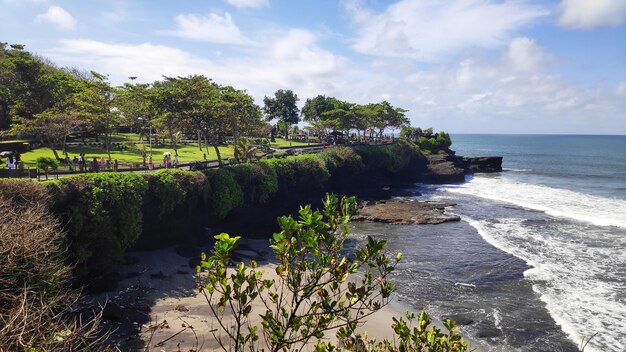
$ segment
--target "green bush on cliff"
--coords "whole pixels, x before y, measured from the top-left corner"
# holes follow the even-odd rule
[[[232,173],[224,169],[211,169],[203,171],[208,179],[211,189],[208,203],[211,209],[212,214],[219,219],[223,219],[234,209],[242,205],[244,199],[242,189],[235,179]]]
[[[406,140],[399,140],[392,144],[380,146],[358,146],[354,147],[355,152],[360,155],[367,171],[374,172],[381,172],[391,174],[397,173],[407,166],[418,153],[414,145]]]
[[[261,204],[266,202],[278,189],[278,184],[276,170],[266,163],[258,163],[254,164],[240,164],[226,169],[233,174],[233,176],[239,185],[243,193],[246,203],[251,204]]]
[[[124,252],[134,244],[142,231],[142,209],[143,197],[147,187],[147,181],[138,174],[101,173],[71,177],[52,182],[48,185],[57,195],[57,209],[67,221],[67,237],[69,241],[70,253],[81,267],[86,267],[90,270],[107,270],[122,261]]]
[[[292,192],[300,192],[306,194],[310,192],[323,189],[330,176],[323,160],[317,155],[308,154],[297,156],[289,156],[284,158],[263,160],[262,163],[265,163],[275,170],[277,177],[279,190],[283,196]]]
[[[187,196],[187,192],[176,180],[171,170],[163,170],[150,174],[145,177],[148,183],[148,194],[154,196],[155,202],[158,206],[158,216],[160,220],[165,214],[171,213]]]

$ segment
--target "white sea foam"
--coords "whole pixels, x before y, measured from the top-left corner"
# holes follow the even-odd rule
[[[532,268],[525,272],[525,277],[533,283],[533,289],[546,304],[547,310],[566,334],[577,344],[594,332],[599,332],[585,350],[589,352],[626,351],[626,302],[617,298],[626,288],[623,278],[619,279],[619,268],[626,268],[626,240],[622,231],[604,231],[581,231],[581,226],[563,224],[537,229],[517,218],[479,221],[468,218],[463,219],[477,230],[486,241],[500,249],[526,261]]]
[[[614,226],[626,228],[626,200],[608,198],[585,194],[564,189],[560,189],[520,182],[507,177],[493,177],[477,176],[469,182],[456,186],[446,186],[445,189],[450,192],[471,195],[517,205],[525,208],[543,211],[552,216],[569,218],[594,224],[600,226]]]

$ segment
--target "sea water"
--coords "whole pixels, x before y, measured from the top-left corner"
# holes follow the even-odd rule
[[[356,240],[371,235],[387,239],[390,251],[404,251],[405,259],[394,275],[400,298],[417,310],[426,309],[436,318],[450,315],[464,322],[463,331],[481,351],[577,351],[581,344],[591,339],[584,350],[588,352],[626,351],[626,136],[476,135],[453,135],[453,148],[459,155],[470,156],[502,155],[504,159],[502,173],[468,175],[466,182],[452,185],[415,185],[424,195],[416,198],[442,200],[457,204],[447,211],[460,215],[462,222],[423,226],[410,226],[375,224],[356,224],[354,230]]]

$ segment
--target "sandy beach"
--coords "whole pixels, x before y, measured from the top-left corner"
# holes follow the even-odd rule
[[[223,334],[208,305],[204,294],[198,289],[195,266],[197,259],[191,254],[198,249],[181,246],[152,251],[130,253],[131,263],[119,267],[118,271],[122,278],[116,290],[94,296],[94,299],[101,303],[107,302],[104,314],[106,323],[113,329],[114,340],[121,350],[162,351],[216,351],[221,349],[214,336]],[[401,316],[404,311],[402,303],[394,299],[392,303],[370,316],[359,331],[368,331],[368,336],[381,339],[394,335],[391,326],[393,316]],[[271,253],[266,240],[250,240],[242,239],[239,249],[234,253],[234,257],[245,260],[255,259],[268,278],[275,277],[275,265],[271,260]],[[261,321],[254,312],[262,312],[261,302],[253,308],[253,322]],[[328,336],[334,337],[331,332]]]

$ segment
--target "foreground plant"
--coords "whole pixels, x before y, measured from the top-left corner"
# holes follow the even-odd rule
[[[260,350],[266,348],[271,351],[294,350],[310,346],[319,351],[353,350],[424,351],[465,351],[468,347],[456,332],[455,324],[449,321],[445,323],[451,334],[444,335],[435,327],[426,330],[431,321],[425,313],[420,314],[415,330],[410,328],[415,316],[407,314],[408,322],[401,318],[394,321],[393,327],[399,342],[367,340],[365,335],[355,334],[357,326],[369,316],[388,304],[396,285],[388,281],[388,277],[402,257],[400,253],[390,259],[383,251],[387,242],[369,237],[364,246],[356,251],[354,257],[344,255],[344,245],[350,231],[346,223],[358,212],[355,197],[338,199],[335,195],[329,195],[324,199],[322,211],[313,211],[310,206],[301,207],[298,221],[287,215],[278,219],[281,231],[273,235],[270,243],[277,259],[276,278],[266,279],[253,260],[249,265],[242,263],[229,270],[230,258],[239,238],[223,234],[218,235],[211,257],[204,255],[198,270],[205,273],[201,289],[225,336],[214,332],[215,337],[224,351]],[[333,331],[340,344],[320,341]],[[253,303],[262,307],[258,317],[252,315]]]

